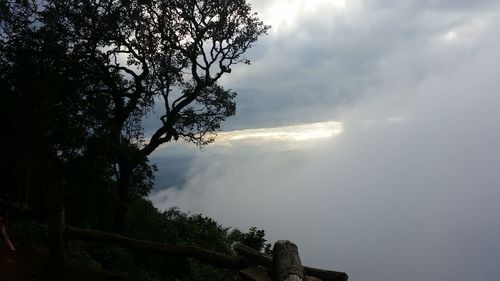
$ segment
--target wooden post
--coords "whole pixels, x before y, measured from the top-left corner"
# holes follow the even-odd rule
[[[306,277],[305,272],[302,266],[298,252],[297,246],[291,242],[286,240],[280,240],[275,243],[273,250],[272,278],[272,281],[306,281]]]
[[[263,266],[267,268],[272,268],[273,258],[262,253],[258,252],[247,246],[238,243],[235,247],[237,253],[248,258],[250,260],[255,263]],[[348,277],[346,273],[342,272],[321,269],[303,266],[307,276],[305,277],[316,277],[324,281],[347,281]]]
[[[65,258],[64,260],[65,254],[64,244],[65,238],[64,239],[65,231],[65,214],[64,207],[62,204],[57,206],[52,207],[49,212],[48,223],[48,229],[49,233],[48,237],[49,241],[50,257],[51,264],[54,268],[58,268],[64,266]]]

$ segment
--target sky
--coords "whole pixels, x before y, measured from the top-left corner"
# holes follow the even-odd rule
[[[238,92],[237,115],[226,122],[215,143],[203,149],[181,144],[164,145],[151,158],[158,163],[157,189],[149,197],[160,210],[175,206],[185,211],[207,215],[224,225],[247,229],[252,225],[265,230],[269,242],[286,239],[297,244],[304,265],[348,272],[350,280],[364,281],[463,280],[500,280],[500,101],[500,2],[484,0],[471,1],[461,0],[378,0],[252,0],[251,4],[263,20],[274,27],[247,53],[253,64],[235,67],[220,83]],[[184,177],[173,184],[168,177]]]

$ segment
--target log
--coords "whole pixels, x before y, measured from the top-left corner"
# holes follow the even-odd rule
[[[100,242],[104,242],[120,246],[131,249],[159,253],[171,256],[186,257],[193,258],[203,262],[222,267],[235,270],[239,270],[249,267],[249,262],[245,257],[237,256],[232,256],[223,254],[213,251],[193,246],[182,246],[165,243],[154,242],[134,239],[117,234],[93,230],[83,229],[70,226],[66,226],[66,233],[67,237],[85,241]]]
[[[252,266],[247,268],[240,271],[240,274],[243,281],[271,281],[271,280],[268,274],[257,266]]]
[[[272,281],[306,281],[306,275],[301,263],[299,255],[297,246],[291,242],[286,240],[281,240],[274,243],[273,253],[272,276]]]
[[[315,268],[304,266],[304,270],[306,271],[306,274],[311,276],[316,277],[324,281],[347,281],[348,279],[348,275],[346,274],[347,273],[328,270],[326,270]]]
[[[242,244],[237,244],[235,247],[236,252],[241,255],[246,257],[250,260],[260,265],[262,265],[270,269],[272,265],[272,258],[249,247]],[[319,278],[324,281],[344,281],[348,280],[348,275],[343,272],[334,271],[330,270],[326,270],[305,266],[303,267],[307,275]]]
[[[234,246],[236,252],[240,255],[246,257],[257,264],[264,266],[268,268],[271,268],[272,264],[272,258],[269,256],[257,251],[252,248],[240,243],[239,243]]]

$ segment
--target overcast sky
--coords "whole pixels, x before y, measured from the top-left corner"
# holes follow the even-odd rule
[[[182,210],[211,216],[224,225],[246,229],[253,225],[265,230],[270,241],[288,239],[298,244],[303,264],[348,272],[351,281],[500,280],[500,67],[500,2],[484,0],[428,0],[352,0],[290,0],[284,1],[254,0],[252,5],[265,22],[274,25],[269,35],[261,39],[248,54],[253,65],[237,67],[221,83],[238,92],[238,114],[226,123],[217,143],[200,152],[180,145],[165,146],[153,155],[158,158],[188,151],[194,158],[185,172],[186,183],[151,194],[151,199],[160,209],[178,205]]]

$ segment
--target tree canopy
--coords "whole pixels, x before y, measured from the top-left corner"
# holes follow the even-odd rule
[[[138,236],[145,234],[127,224],[138,224],[137,214],[146,213],[155,219],[168,221],[176,214],[175,221],[188,220],[191,225],[210,225],[206,218],[183,215],[180,211],[156,212],[144,198],[153,185],[155,167],[149,163],[148,156],[163,143],[180,140],[202,146],[212,142],[223,121],[235,113],[235,92],[219,84],[220,78],[231,72],[234,65],[251,63],[244,54],[269,28],[257,16],[245,0],[30,0],[21,1],[7,0],[0,3],[0,117],[4,122],[4,136],[0,142],[0,174],[3,180],[0,190],[0,197],[8,197],[22,205],[33,207],[64,205],[68,221],[83,226],[134,233]],[[247,240],[259,247],[263,246],[263,232],[253,228],[249,233],[229,232],[216,224],[212,228],[223,237],[224,248],[233,240]],[[144,134],[143,119],[152,110],[159,113],[158,126],[150,136]],[[134,211],[127,216],[130,207]]]
[[[37,161],[54,163],[52,169],[62,179],[74,165],[81,167],[83,160],[93,162],[86,166],[110,182],[115,182],[117,198],[116,225],[121,229],[130,199],[136,193],[144,195],[151,185],[152,169],[146,157],[163,143],[181,139],[201,146],[212,142],[223,121],[235,113],[234,91],[226,89],[217,82],[223,75],[231,72],[233,65],[251,62],[243,55],[269,27],[263,24],[245,0],[218,1],[212,0],[164,0],[158,1],[136,0],[78,0],[46,0],[41,1],[4,1],[0,7],[0,86],[2,90],[2,114],[12,138],[2,144],[2,153],[17,152],[10,158],[17,158],[21,151],[27,153],[19,165],[23,169]],[[153,109],[161,113],[159,125],[151,135],[145,136],[142,123],[145,115]]]

